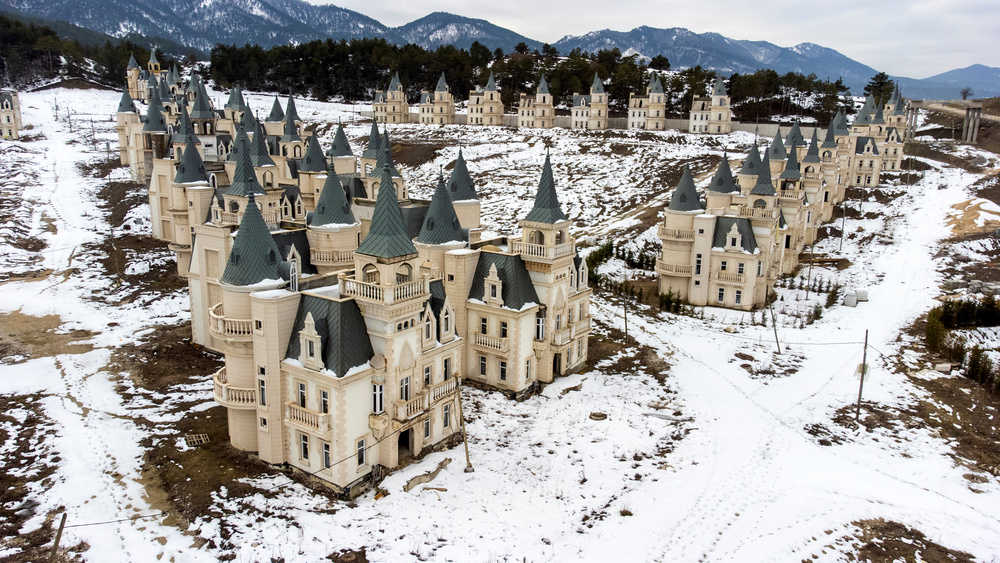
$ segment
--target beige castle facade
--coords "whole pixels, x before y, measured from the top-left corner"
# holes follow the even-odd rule
[[[458,388],[462,380],[497,389],[514,398],[526,397],[558,375],[579,369],[586,363],[591,316],[587,272],[558,201],[551,165],[546,157],[533,208],[520,222],[520,236],[483,240],[478,196],[461,150],[448,181],[441,177],[431,201],[413,200],[391,157],[391,141],[374,124],[363,155],[356,157],[341,127],[325,153],[316,137],[306,132],[290,98],[283,111],[277,100],[268,118],[258,123],[236,87],[224,109],[215,109],[197,80],[164,102],[155,87],[142,117],[126,90],[117,114],[122,160],[137,178],[148,181],[153,232],[177,253],[178,271],[189,283],[193,341],[224,355],[226,365],[213,376],[213,397],[227,412],[231,443],[273,464],[287,465],[318,477],[343,496],[359,495],[412,456],[452,444],[462,436]]]
[[[419,107],[419,120],[421,124],[428,124],[449,125],[455,123],[455,105],[454,98],[447,84],[445,75],[443,72],[434,91],[422,91]]]
[[[571,127],[575,129],[602,130],[608,128],[608,100],[600,76],[596,72],[589,95],[573,94],[573,105],[571,109]]]
[[[20,138],[23,127],[21,116],[20,103],[18,92],[15,90],[5,90],[0,91],[0,137],[8,139],[16,139]]]
[[[725,88],[722,78],[718,78],[715,83],[711,97],[697,97],[693,98],[689,119],[689,132],[696,133],[727,134],[732,131],[732,121],[731,100]]]
[[[538,128],[545,129],[552,128],[555,124],[555,112],[553,98],[549,91],[548,84],[543,76],[539,82],[536,94],[532,97],[524,93],[520,94],[518,116],[518,126],[524,128]]]

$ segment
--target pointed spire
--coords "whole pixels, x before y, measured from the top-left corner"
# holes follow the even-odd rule
[[[236,162],[241,152],[252,150],[252,144],[246,130],[239,128],[236,134],[231,151],[227,155],[226,160],[230,162]]]
[[[705,210],[699,198],[690,168],[686,165],[678,185],[672,194],[668,209],[672,211],[684,212]]]
[[[591,94],[603,94],[605,93],[602,80],[600,78],[597,72],[595,72],[594,79],[591,88]]]
[[[280,142],[285,143],[298,142],[302,140],[297,131],[296,123],[294,119],[288,118],[293,116],[292,112],[294,112],[294,107],[290,105],[290,111],[286,113],[286,120],[284,123],[283,135],[280,140]]]
[[[767,151],[768,160],[785,160],[787,157],[787,152],[781,139],[780,132],[780,126]]]
[[[822,143],[821,147],[825,149],[836,149],[837,145],[835,141],[835,137],[836,117],[839,116],[839,110],[838,113],[828,126],[826,132],[823,143]]]
[[[185,105],[180,103],[180,114],[178,120],[178,125],[172,137],[174,142],[186,142],[186,135],[195,133]]]
[[[262,125],[257,122],[252,143],[250,146],[250,156],[251,162],[255,167],[274,166],[275,164],[269,153],[266,138],[266,134]]]
[[[436,87],[435,92],[447,92],[448,88],[444,72],[442,72]]]
[[[155,47],[151,49],[149,63],[156,64],[160,64],[156,56],[156,49]]]
[[[145,121],[143,128],[143,133],[166,133],[167,129],[163,114],[163,109],[158,91],[155,87],[151,93]]]
[[[188,133],[185,138],[184,143],[185,144],[182,156],[177,168],[174,183],[180,184],[203,183],[207,183],[207,177],[205,167],[200,152],[197,139],[192,133]]]
[[[230,92],[228,100],[224,106],[227,109],[235,111],[242,111],[242,109],[245,105],[239,83],[240,82],[236,82]]]
[[[203,83],[199,79],[196,84],[196,93],[194,102],[189,116],[194,119],[211,119],[216,116],[210,102],[209,97]]]
[[[785,142],[786,146],[791,149],[799,146],[803,146],[806,144],[801,132],[800,124],[797,119],[786,137]]]
[[[381,137],[377,128],[377,121],[373,119],[368,142],[365,150],[363,153],[362,158],[369,159],[377,159],[381,150]]]
[[[163,76],[158,82],[160,95],[161,103],[165,100],[169,100],[172,96],[167,82],[167,77]]]
[[[320,196],[316,204],[316,210],[309,215],[309,227],[319,227],[327,225],[354,225],[357,221],[351,210],[351,206],[348,200],[343,186],[336,174],[330,173],[326,179]]]
[[[399,90],[402,88],[398,73],[398,70],[393,76],[388,87],[388,91],[394,91]]]
[[[127,69],[136,69],[140,68],[134,56],[134,54],[130,53],[130,58],[127,67]]]
[[[539,82],[537,90],[537,94],[543,94],[547,95],[550,94],[549,90],[549,86],[546,80],[544,75],[542,75]]]
[[[850,130],[847,123],[845,108],[840,107],[834,121],[834,135],[850,135]]]
[[[750,150],[738,174],[755,176],[759,174],[763,163],[756,143],[753,143]]]
[[[280,122],[284,120],[284,113],[281,107],[280,102],[276,95],[270,112],[265,121],[270,122]]]
[[[253,114],[247,107],[243,112],[241,120],[240,125],[248,134],[252,133],[256,133],[257,123],[256,119]]]
[[[662,94],[664,93],[661,81],[660,82],[659,76],[654,74],[650,80],[649,93],[652,94]]]
[[[801,179],[800,165],[797,156],[797,151],[791,150],[789,152],[785,167],[779,178],[782,179],[797,180]]]
[[[547,151],[532,210],[525,216],[524,221],[551,224],[568,219],[563,212],[559,203],[554,181],[549,155]]]
[[[377,170],[381,170],[388,167],[389,172],[392,177],[401,177],[401,175],[395,167],[394,164],[391,153],[391,148],[387,142],[383,142],[383,147],[379,152],[374,169]]]
[[[484,90],[488,92],[493,92],[497,91],[497,88],[493,71],[491,71],[487,84]]]
[[[288,122],[300,122],[302,121],[297,112],[293,97],[290,96],[286,107],[284,119]]]
[[[740,191],[735,184],[729,162],[728,156],[724,153],[723,158],[709,186],[709,191],[719,193],[731,193]]]
[[[250,158],[250,145],[244,132],[237,138],[238,148],[235,169],[231,183],[225,192],[226,195],[250,197],[252,195],[265,195],[265,191],[258,181],[254,168]]]
[[[118,108],[117,113],[136,113],[136,108],[133,100],[126,89],[122,94]]]
[[[895,100],[892,115],[906,115],[906,103],[900,92],[898,82],[895,87],[893,96]]]
[[[223,275],[218,279],[222,283],[235,286],[247,286],[256,284],[266,280],[280,280],[279,266],[281,261],[280,252],[257,206],[254,196],[250,195],[249,200],[231,249]]]
[[[769,166],[764,165],[758,176],[756,184],[750,192],[753,195],[776,195],[773,184]]]
[[[804,163],[817,163],[821,162],[819,154],[819,145],[817,128],[814,128],[809,146],[807,152],[802,161]]]
[[[298,170],[301,172],[325,172],[327,169],[326,160],[319,142],[315,134],[308,137],[307,148]]]
[[[412,241],[407,235],[389,167],[385,166],[383,170],[370,227],[368,234],[356,250],[357,254],[386,258],[394,258],[412,255],[417,253]]]
[[[854,125],[869,125],[871,122],[871,113],[874,109],[875,103],[873,96],[869,94],[863,106],[859,111],[854,121]]]
[[[468,241],[468,231],[462,229],[451,199],[445,186],[443,175],[439,173],[438,182],[420,232],[416,241],[426,244],[442,244],[455,241]]]
[[[468,170],[461,147],[454,167],[447,183],[447,187],[452,201],[478,200],[478,195],[475,189],[474,183]]]
[[[871,122],[872,124],[877,125],[885,125],[883,106],[882,105],[878,105],[875,110],[875,114]]]
[[[344,130],[341,124],[338,124],[333,143],[330,148],[326,153],[326,156],[331,157],[354,156]]]
[[[728,93],[725,87],[724,82],[721,76],[716,79],[713,90],[713,96],[728,96]]]

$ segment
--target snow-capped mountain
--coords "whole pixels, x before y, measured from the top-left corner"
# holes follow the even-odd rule
[[[441,45],[453,45],[459,48],[469,48],[472,43],[476,41],[492,49],[499,47],[510,53],[518,43],[523,42],[532,50],[541,48],[542,43],[523,36],[512,31],[495,25],[485,20],[468,18],[444,12],[436,12],[405,25],[392,29],[407,42],[416,44],[428,49],[434,49]]]

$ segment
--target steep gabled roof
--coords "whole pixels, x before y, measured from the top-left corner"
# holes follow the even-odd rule
[[[399,90],[402,88],[398,73],[398,70],[393,76],[388,87],[388,91]]]
[[[684,212],[705,210],[699,198],[694,182],[692,174],[689,168],[686,165],[678,185],[672,193],[668,209],[672,211]]]
[[[192,133],[188,133],[185,138],[185,145],[174,179],[174,183],[180,184],[203,183],[207,183],[207,177],[205,167],[200,152],[197,139]]]
[[[262,124],[257,123],[252,143],[250,145],[250,156],[251,162],[255,167],[268,166],[274,166],[275,164],[269,153],[267,143],[265,130]]]
[[[288,122],[300,122],[302,121],[297,112],[293,97],[290,95],[286,108],[284,118]],[[286,128],[287,131],[287,125]]]
[[[127,90],[123,91],[117,111],[119,113],[132,113],[136,112],[136,108],[133,100],[129,94]]]
[[[455,165],[447,182],[447,186],[450,197],[452,201],[478,200],[478,196],[472,179],[467,168],[461,147],[460,146],[458,155]]]
[[[328,169],[324,154],[316,135],[312,135],[308,138],[306,151],[298,170],[301,172],[324,172]]]
[[[796,120],[785,139],[785,144],[789,149],[806,145],[804,138],[801,132],[800,124],[798,120]]]
[[[722,77],[718,77],[715,82],[713,89],[713,96],[728,96]]]
[[[605,93],[602,80],[600,78],[597,72],[595,72],[594,79],[592,83],[591,90],[591,94],[603,94]]]
[[[785,167],[779,178],[782,179],[797,180],[801,179],[800,165],[798,161],[797,153],[794,149],[789,152]]]
[[[432,198],[420,232],[416,241],[426,244],[442,244],[455,241],[468,241],[468,230],[462,229],[450,197],[446,188],[443,175],[439,175],[438,183]]]
[[[544,75],[542,75],[538,84],[537,94],[550,94],[549,90],[549,86],[546,80]]]
[[[821,159],[819,153],[819,142],[816,128],[814,128],[810,143],[807,152],[802,161],[804,163],[820,163]]]
[[[300,301],[296,317],[288,342],[285,358],[297,360],[301,354],[299,333],[304,330],[307,317],[311,315],[316,333],[320,336],[320,355],[325,369],[331,371],[339,378],[345,377],[350,369],[367,364],[374,357],[374,353],[364,318],[355,300],[330,299],[304,292]]]
[[[276,95],[273,104],[271,110],[265,121],[270,122],[280,122],[284,120],[284,112],[281,107],[280,102]]]
[[[335,134],[333,142],[330,148],[326,153],[326,156],[331,157],[353,156],[352,150],[342,125],[339,124]]]
[[[245,134],[241,134],[236,141],[238,148],[236,159],[236,165],[231,183],[225,193],[227,195],[248,197],[252,195],[264,195],[265,193],[256,176],[255,170],[250,158],[250,149],[249,142]]]
[[[377,128],[377,121],[373,119],[372,121],[372,125],[367,145],[362,155],[362,158],[369,159],[377,159],[381,150],[381,136]]]
[[[371,256],[385,258],[393,258],[417,254],[411,238],[407,235],[392,179],[390,169],[387,165],[382,171],[382,176],[368,234],[358,247],[355,253]]]
[[[497,276],[502,281],[501,294],[505,308],[520,310],[527,304],[540,302],[529,274],[520,256],[487,251],[481,251],[479,257],[475,273],[473,277],[468,298],[482,300],[484,296],[485,286],[485,280],[489,275],[491,266],[496,266]]]
[[[729,163],[728,157],[724,154],[723,158],[709,186],[709,191],[719,193],[730,193],[739,192],[739,188],[735,184]]]
[[[869,143],[871,143],[873,155],[880,155],[879,151],[878,146],[873,137],[867,136],[857,137],[855,151],[856,154],[863,154],[865,146]]]
[[[237,286],[246,286],[255,284],[265,280],[280,280],[279,265],[281,261],[280,253],[257,206],[254,196],[251,195],[244,213],[222,276],[219,281],[226,284]]]
[[[713,248],[725,248],[728,244],[727,236],[732,229],[733,225],[736,225],[737,231],[741,236],[741,246],[744,251],[751,254],[756,252],[758,248],[751,223],[748,219],[742,218],[721,216],[716,218],[715,228],[713,234]]]
[[[547,152],[532,210],[525,217],[525,221],[552,224],[567,219],[560,206],[556,190],[549,156]]]
[[[769,166],[765,165],[758,176],[755,186],[751,189],[750,194],[755,195],[777,195],[773,185]]]
[[[781,138],[780,133],[780,126],[779,128],[766,152],[769,160],[785,160],[788,155]]]
[[[337,175],[332,173],[327,176],[314,212],[310,213],[307,218],[309,226],[316,227],[333,224],[338,225],[354,225],[357,221],[352,212],[350,203],[347,198],[343,185]]]
[[[442,72],[436,87],[435,92],[447,92],[448,88],[444,72]]]
[[[747,157],[744,161],[739,174],[755,176],[759,174],[763,163],[756,143],[753,143]]]
[[[494,73],[491,71],[487,84],[485,88],[485,91],[489,92],[493,91],[497,91],[497,88],[495,80]]]

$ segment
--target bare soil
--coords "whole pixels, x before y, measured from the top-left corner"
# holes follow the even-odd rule
[[[48,315],[41,318],[23,314],[19,310],[6,314],[0,314],[0,362],[11,363],[19,363],[31,358],[54,356],[64,354],[79,354],[91,351],[93,346],[84,342],[94,336],[91,332],[82,330],[58,331],[64,321],[57,315]]]
[[[445,145],[441,144],[423,143],[415,143],[395,142],[394,140],[392,150],[394,161],[405,166],[414,167],[420,166],[436,158]],[[449,169],[454,168],[454,161],[445,167]]]
[[[922,533],[897,522],[881,519],[860,520],[853,523],[858,529],[854,536],[861,543],[856,554],[848,554],[848,560],[866,561],[872,563],[920,562],[933,563],[945,563],[966,562],[971,563],[976,560],[968,553],[950,549],[929,539]]]

